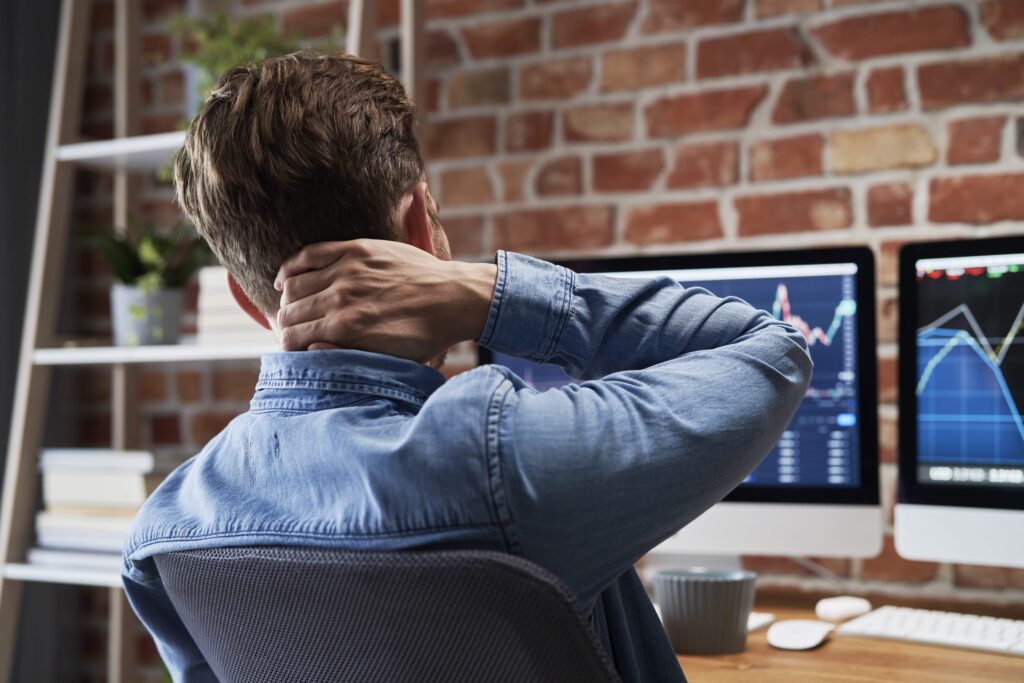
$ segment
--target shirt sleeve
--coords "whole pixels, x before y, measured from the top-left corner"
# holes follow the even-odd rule
[[[736,298],[718,298],[699,288],[686,288],[670,278],[629,279],[580,274],[520,255],[499,251],[496,289],[480,344],[493,350],[539,362],[556,364],[582,382],[538,393],[513,377],[512,389],[495,394],[494,445],[517,541],[524,556],[554,572],[572,588],[587,609],[603,589],[645,553],[693,520],[739,484],[774,446],[804,396],[812,371],[806,343],[799,331]]]
[[[178,616],[158,576],[148,576],[132,565],[122,573],[122,579],[128,600],[136,614],[152,636],[174,683],[217,683],[216,677]]]

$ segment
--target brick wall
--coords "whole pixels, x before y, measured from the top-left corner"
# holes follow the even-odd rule
[[[456,255],[484,259],[500,247],[541,255],[668,253],[852,244],[871,245],[880,261],[878,304],[884,499],[890,508],[895,493],[896,405],[896,257],[899,245],[912,240],[1016,234],[1024,227],[1024,2],[1011,0],[427,0],[428,84],[421,138],[430,177]],[[245,406],[256,374],[254,364],[151,368],[142,375],[143,442],[171,462],[193,452]],[[145,0],[144,133],[174,129],[183,113],[187,79],[164,23],[175,11],[222,7],[238,14],[267,14],[315,39],[346,18],[344,0]],[[904,596],[943,596],[1024,606],[1024,571],[903,561],[896,556],[889,538],[879,559],[823,561],[825,568],[862,590]],[[94,13],[84,135],[104,137],[111,133],[112,10],[110,0],[100,0]],[[109,330],[106,294],[110,274],[87,249],[80,249],[72,262],[76,277],[68,293],[74,331],[101,335]],[[80,435],[99,444],[110,436],[105,424],[108,378],[79,372]],[[110,220],[110,180],[82,172],[75,207],[78,227]],[[835,586],[786,558],[747,558],[768,584],[806,589]],[[147,180],[142,195],[143,214],[167,221],[174,216],[169,187]],[[397,0],[378,0],[381,54],[392,54],[397,35]]]

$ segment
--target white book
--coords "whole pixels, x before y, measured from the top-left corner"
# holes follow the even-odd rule
[[[56,530],[39,530],[36,536],[37,543],[43,547],[51,549],[60,549],[117,553],[121,552],[127,535],[123,535],[77,531],[73,532]]]
[[[102,471],[109,472],[145,474],[152,472],[155,463],[153,454],[147,451],[74,448],[51,448],[40,450],[40,468],[44,473],[73,470],[92,472]]]
[[[121,553],[107,552],[92,552],[61,550],[35,547],[28,550],[27,557],[27,562],[33,565],[51,567],[64,567],[118,571],[122,568],[123,561]]]
[[[72,515],[46,511],[42,511],[36,514],[36,531],[71,532],[77,532],[114,535],[122,536],[127,535],[134,521],[134,517],[116,516],[82,515]]]
[[[47,471],[43,477],[43,498],[46,507],[67,507],[86,506],[119,507],[140,506],[159,482],[159,478],[153,477],[147,483],[147,477],[139,472],[119,472],[74,470],[68,471]]]

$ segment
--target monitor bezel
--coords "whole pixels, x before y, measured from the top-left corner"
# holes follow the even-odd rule
[[[907,244],[901,247],[899,261],[899,345],[898,353],[899,397],[899,502],[908,504],[1024,510],[1024,496],[1020,489],[1009,487],[1005,489],[990,485],[923,483],[917,481],[916,471],[917,415],[916,394],[917,372],[917,314],[916,261],[929,258],[995,255],[1003,253],[1024,253],[1024,235],[983,239],[968,239]]]
[[[868,297],[871,305],[860,305],[857,316],[858,354],[858,422],[861,426],[861,451],[859,484],[854,487],[807,487],[740,485],[723,499],[728,502],[813,503],[844,505],[879,505],[878,472],[878,423],[875,291],[875,270],[874,255],[870,248],[855,246],[796,250],[696,253],[669,255],[586,258],[554,261],[560,265],[581,273],[733,267],[750,267],[852,263],[857,266],[856,281],[859,302]],[[492,359],[490,350],[478,346],[478,363],[489,364]],[[859,342],[870,339],[869,345]]]

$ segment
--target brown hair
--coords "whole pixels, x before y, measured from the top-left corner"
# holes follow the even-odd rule
[[[360,238],[401,239],[403,234],[396,220],[397,201],[423,178],[423,164],[414,131],[415,109],[400,83],[377,65],[351,56],[318,56],[296,53],[225,71],[189,128],[175,167],[177,202],[248,296],[265,313],[274,314],[280,299],[272,284],[281,262],[305,245],[321,241]]]

